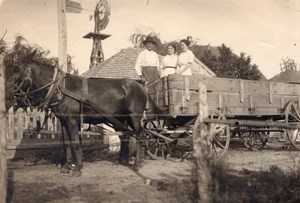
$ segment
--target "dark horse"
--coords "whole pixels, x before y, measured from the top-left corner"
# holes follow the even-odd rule
[[[120,160],[128,160],[129,152],[127,139],[129,134],[134,134],[137,140],[135,169],[138,169],[141,157],[141,146],[143,127],[142,129],[141,122],[148,99],[151,108],[158,110],[152,100],[149,100],[148,94],[139,83],[131,79],[85,79],[81,77],[63,73],[58,67],[33,60],[34,52],[23,60],[14,62],[9,66],[11,74],[6,74],[6,90],[9,92],[8,97],[14,96],[22,105],[41,108],[45,107],[50,108],[55,115],[60,121],[62,129],[63,140],[69,139],[71,145],[67,145],[64,141],[65,155],[65,162],[62,168],[61,172],[69,172],[70,168],[69,164],[72,163],[72,154],[74,153],[75,168],[72,175],[77,176],[81,176],[82,160],[82,150],[80,142],[79,130],[82,122],[91,124],[104,123],[109,123],[116,131],[125,131],[129,133],[121,138]]]

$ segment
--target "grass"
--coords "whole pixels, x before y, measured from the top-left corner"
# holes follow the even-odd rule
[[[268,170],[262,171],[252,171],[244,168],[244,169],[240,171],[232,170],[224,160],[217,160],[211,159],[211,174],[212,178],[211,189],[212,201],[225,203],[228,202],[258,203],[265,202],[300,202],[300,164],[295,161],[293,166],[288,171],[284,171],[274,164]],[[197,198],[197,177],[195,167],[192,177],[192,182],[196,182],[191,190],[195,191],[193,195],[196,200]]]

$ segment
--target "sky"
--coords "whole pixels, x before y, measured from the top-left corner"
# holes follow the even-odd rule
[[[256,64],[260,70],[268,79],[280,73],[280,61],[288,56],[300,65],[300,0],[294,0],[175,0],[148,0],[134,0],[109,0],[111,8],[111,16],[107,27],[101,32],[105,34],[111,34],[111,37],[102,42],[104,53],[106,59],[120,51],[121,49],[133,46],[129,40],[130,35],[139,31],[148,34],[152,32],[159,33],[162,41],[166,42],[185,38],[190,35],[202,45],[220,46],[222,43],[231,48],[234,53],[238,55],[243,52],[252,57],[252,64]],[[46,50],[50,50],[51,56],[58,56],[58,44],[57,0],[0,0],[0,38],[7,28],[7,33],[3,40],[12,44],[17,34],[21,34],[30,43],[39,45]],[[67,33],[68,53],[73,57],[73,61],[80,74],[88,70],[92,45],[92,40],[82,38],[88,33],[94,31],[94,21],[88,19],[93,13],[97,0],[74,0],[81,3],[84,10],[79,14],[67,13]]]

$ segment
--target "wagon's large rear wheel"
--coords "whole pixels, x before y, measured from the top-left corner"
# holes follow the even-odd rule
[[[291,100],[286,107],[285,112],[285,122],[291,124],[300,122],[300,102],[299,98],[295,98]],[[285,129],[287,137],[291,143],[296,149],[300,150],[300,144],[299,129]]]

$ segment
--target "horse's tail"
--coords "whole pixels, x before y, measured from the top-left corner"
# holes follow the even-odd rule
[[[149,111],[153,114],[157,115],[161,115],[165,112],[161,109],[160,109],[150,96],[148,93],[148,103],[150,107],[151,111]]]

